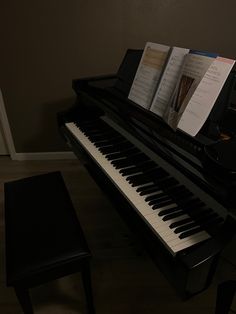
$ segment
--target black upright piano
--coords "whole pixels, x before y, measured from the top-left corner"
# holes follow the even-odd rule
[[[233,70],[227,79],[210,115],[198,135],[192,137],[179,130],[174,131],[158,116],[136,104],[128,99],[129,91],[143,51],[128,49],[116,75],[110,75],[73,80],[73,88],[77,96],[76,103],[66,111],[58,113],[58,122],[59,130],[65,140],[85,166],[98,185],[103,189],[127,224],[139,236],[140,240],[160,269],[183,297],[189,297],[206,289],[212,280],[220,254],[226,245],[235,235],[236,177],[236,104],[236,74]]]

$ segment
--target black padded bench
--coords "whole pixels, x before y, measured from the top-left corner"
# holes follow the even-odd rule
[[[30,314],[34,312],[29,295],[29,288],[42,284],[48,281],[52,280],[77,272],[81,272],[89,314],[95,313],[93,304],[90,274],[89,262],[91,255],[75,212],[69,195],[60,172],[54,172],[46,174],[39,175],[11,182],[5,183],[5,214],[6,248],[6,270],[7,286],[13,286],[24,313]]]

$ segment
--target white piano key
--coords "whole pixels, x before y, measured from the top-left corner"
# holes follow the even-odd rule
[[[177,252],[184,249],[189,247],[193,245],[208,239],[210,238],[209,234],[204,231],[201,231],[196,234],[186,238],[181,241],[173,241],[169,243],[170,246],[174,252]]]

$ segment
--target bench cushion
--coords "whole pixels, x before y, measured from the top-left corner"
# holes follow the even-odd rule
[[[60,172],[53,172],[47,174],[39,175],[11,182],[5,183],[5,215],[6,237],[6,257],[7,285],[14,285],[28,278],[29,279],[35,275],[40,275],[57,267],[80,261],[90,257],[90,253],[67,190]]]

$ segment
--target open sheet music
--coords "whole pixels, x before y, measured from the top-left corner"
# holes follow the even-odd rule
[[[142,57],[135,76],[128,98],[145,108],[149,108],[153,97],[167,58],[170,47],[165,45],[156,44],[154,43],[148,42],[145,47]]]
[[[218,54],[201,51],[192,50],[185,48],[167,46],[148,42],[146,45],[131,88],[128,98],[144,108],[153,112],[159,116],[175,130],[178,128],[194,137],[200,130],[209,115],[220,92],[236,60],[219,57]]]
[[[194,92],[183,113],[178,124],[178,128],[193,136],[197,134],[205,122],[214,105],[219,93],[223,86],[226,79],[230,72],[235,61],[234,60],[218,57],[217,57],[210,66],[205,74],[203,78]]]

